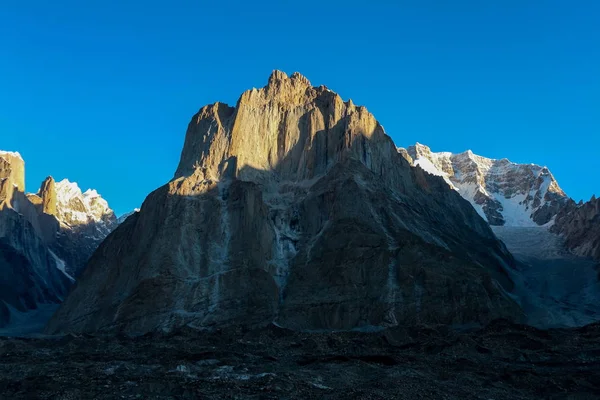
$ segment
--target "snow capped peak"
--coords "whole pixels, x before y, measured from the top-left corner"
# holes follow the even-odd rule
[[[56,183],[56,187],[57,197],[58,201],[62,203],[68,203],[70,199],[74,197],[81,196],[82,194],[81,190],[76,182],[71,182],[67,179],[64,179]]]
[[[97,190],[89,189],[82,193],[77,183],[71,182],[66,178],[56,184],[57,206],[57,217],[61,223],[71,227],[80,225],[99,224],[109,224],[114,223],[115,218],[114,213],[110,208],[107,201],[101,197]]]
[[[97,197],[101,197],[95,189],[87,189],[83,194],[84,197],[90,197],[88,198]]]
[[[23,159],[19,152],[15,152],[7,151],[0,150],[0,156],[6,155],[9,156],[15,157],[20,159],[23,160]]]
[[[412,159],[414,166],[418,166],[431,174],[443,177],[450,187],[456,190],[473,205],[480,215],[492,225],[525,226],[543,225],[551,221],[567,198],[547,167],[533,164],[516,164],[505,158],[498,160],[480,156],[470,150],[457,154],[446,152],[432,152],[428,146],[419,143],[404,150]]]

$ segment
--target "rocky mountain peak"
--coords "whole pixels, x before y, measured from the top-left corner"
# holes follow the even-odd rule
[[[422,168],[431,174],[443,177],[450,187],[456,190],[492,225],[528,226],[543,225],[551,221],[561,207],[567,201],[567,197],[547,168],[532,164],[515,164],[505,158],[498,160],[480,156],[469,150],[456,154],[445,152],[432,152],[429,147],[418,143],[405,150],[413,164]]]
[[[64,180],[57,183],[50,175],[43,181],[37,193],[25,193],[25,163],[18,153],[0,151],[0,278],[0,327],[21,319],[21,313],[26,313],[43,304],[54,304],[62,300],[73,280],[73,276],[77,276],[99,244],[116,225],[114,214],[104,199],[93,189],[82,193],[77,184]]]
[[[427,146],[417,142],[414,146],[410,146],[408,149],[409,154],[411,154],[411,157],[414,156],[413,158],[428,157],[430,157],[431,153],[431,149]]]
[[[55,181],[52,176],[48,176],[42,183],[40,188],[38,192],[38,196],[42,199],[42,212],[51,215],[56,216],[58,215],[57,208],[57,200],[56,185]]]
[[[85,226],[92,224],[102,224],[109,233],[116,220],[114,213],[110,208],[106,200],[101,197],[96,190],[89,189],[83,193],[76,182],[71,182],[67,179],[64,179],[55,184],[57,208],[57,212],[56,216],[61,223],[69,227]]]
[[[23,160],[23,159],[20,153],[11,151],[0,150],[0,157],[6,157],[15,158]]]
[[[11,192],[15,189],[21,192],[25,192],[25,163],[21,155],[17,152],[0,151],[0,185],[5,188],[5,195],[10,196],[9,191]]]
[[[304,76],[298,72],[294,72],[290,77],[285,72],[278,70],[274,70],[269,77],[267,87],[278,86],[289,84],[299,86],[310,87],[312,86],[309,80]]]
[[[268,182],[274,180],[297,180],[310,179],[324,173],[336,162],[345,156],[357,158],[376,170],[398,175],[398,169],[385,168],[383,164],[395,151],[394,145],[375,118],[363,107],[356,107],[352,102],[344,102],[340,96],[324,87],[312,87],[307,79],[298,73],[288,77],[284,72],[274,71],[265,87],[244,92],[233,109],[218,103],[202,108],[194,117],[188,128],[180,162],[174,177],[189,176],[195,173],[214,181],[235,177],[258,182]]]
[[[589,201],[576,203],[571,200],[560,211],[556,216],[554,225],[550,228],[552,232],[562,235],[565,240],[566,247],[579,256],[590,257],[600,261],[600,200],[594,194]]]
[[[73,331],[121,330],[135,334],[184,326],[210,328],[237,325],[254,326],[273,322],[291,329],[369,329],[400,324],[431,323],[464,323],[520,315],[516,304],[504,293],[514,287],[507,271],[515,261],[472,207],[439,179],[407,164],[375,118],[363,107],[356,107],[325,87],[313,87],[303,76],[275,71],[265,87],[244,92],[234,108],[218,103],[201,108],[188,125],[179,165],[173,179],[147,196],[140,211],[130,216],[99,246],[76,286],[49,324],[48,331]]]

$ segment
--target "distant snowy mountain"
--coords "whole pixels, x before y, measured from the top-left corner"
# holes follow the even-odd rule
[[[71,182],[65,178],[62,181],[56,183],[57,205],[57,219],[64,225],[71,228],[86,225],[96,225],[100,235],[105,236],[116,226],[116,218],[114,212],[109,206],[107,201],[100,196],[96,190],[89,189],[83,193],[76,182]]]
[[[140,211],[140,209],[139,208],[135,208],[133,211],[126,213],[117,218],[117,223],[119,224],[123,223],[128,217]]]
[[[116,217],[106,201],[94,190],[82,192],[77,185],[66,180],[56,183],[52,177],[45,178],[37,193],[25,194],[25,162],[18,153],[0,151],[0,327],[20,321],[34,310],[45,309],[62,301],[74,279],[81,271],[92,253],[117,224]]]
[[[405,149],[397,149],[412,165],[417,166],[431,174],[443,177],[450,187],[458,191],[490,225],[503,226],[535,226],[549,223],[569,200],[547,168],[532,164],[515,164],[506,159],[495,160],[477,155],[470,151],[457,154],[446,152],[433,152],[426,146],[418,143]]]

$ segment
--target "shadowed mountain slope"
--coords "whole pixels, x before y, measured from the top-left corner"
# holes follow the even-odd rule
[[[521,310],[506,293],[514,287],[506,271],[515,265],[512,257],[471,205],[439,178],[413,167],[401,156],[383,128],[365,108],[346,102],[324,86],[314,88],[304,76],[275,71],[264,88],[245,91],[234,108],[218,102],[202,108],[189,124],[179,166],[172,181],[149,194],[139,211],[125,220],[99,247],[70,295],[50,322],[47,331],[91,332],[101,330],[118,330],[133,334],[169,330],[185,325],[200,328],[276,323],[294,329],[378,329],[399,324],[442,323],[452,324],[485,323],[496,317],[520,318]]]

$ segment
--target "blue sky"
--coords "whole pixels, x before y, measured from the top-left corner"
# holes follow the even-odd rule
[[[77,181],[83,189],[95,187],[119,214],[139,206],[147,194],[170,179],[176,168],[189,119],[202,106],[219,100],[233,105],[243,90],[264,85],[273,69],[302,73],[316,85],[323,84],[371,110],[400,147],[419,141],[435,150],[459,152],[469,149],[484,156],[547,165],[570,197],[587,200],[600,189],[600,1],[410,1],[382,2],[326,1],[218,2],[188,1],[48,1],[4,0],[0,9],[0,149],[20,151],[26,160],[27,189],[34,192],[46,175]]]

